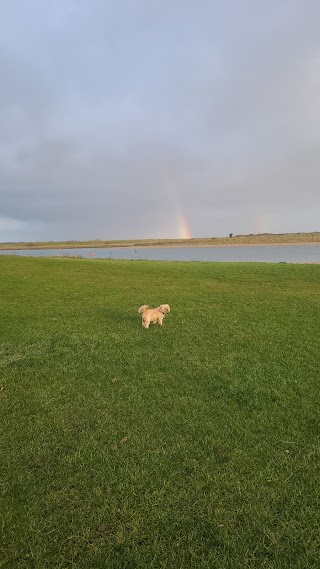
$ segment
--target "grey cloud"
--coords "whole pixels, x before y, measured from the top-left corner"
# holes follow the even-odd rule
[[[16,0],[4,8],[5,16],[0,24],[0,217],[12,220],[10,235],[39,239],[166,236],[178,236],[177,215],[183,211],[195,236],[257,231],[256,216],[264,217],[265,231],[299,231],[315,229],[315,208],[319,206],[320,167],[318,158],[319,138],[320,41],[318,31],[320,7],[315,1],[254,2],[250,1],[205,2],[199,7],[192,2],[109,2],[57,2],[53,4],[33,1],[27,5]],[[4,239],[9,225],[0,224],[0,238]]]

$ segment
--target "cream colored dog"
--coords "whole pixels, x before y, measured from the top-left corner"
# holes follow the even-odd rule
[[[161,304],[159,307],[151,309],[146,305],[141,306],[137,312],[142,313],[142,326],[148,329],[151,322],[154,324],[158,323],[161,325],[166,314],[170,312],[170,306],[167,304]]]

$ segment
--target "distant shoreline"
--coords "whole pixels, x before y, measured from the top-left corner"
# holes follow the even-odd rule
[[[309,242],[305,241],[303,242],[281,242],[259,243],[241,243],[219,244],[172,244],[158,245],[154,244],[150,245],[104,245],[76,245],[72,246],[68,245],[46,246],[32,246],[2,247],[0,244],[0,250],[10,251],[11,250],[41,250],[66,249],[70,250],[75,249],[103,249],[101,248],[110,249],[143,249],[166,248],[231,248],[256,246],[263,247],[295,246],[314,245],[320,245],[320,242]]]
[[[180,239],[159,239],[121,240],[105,241],[99,240],[95,241],[53,242],[34,242],[0,243],[0,250],[19,250],[60,249],[87,249],[110,248],[125,248],[129,249],[146,248],[167,248],[176,247],[180,248],[219,247],[278,246],[301,245],[320,245],[320,232],[314,232],[313,233],[275,234],[239,235],[231,237]]]

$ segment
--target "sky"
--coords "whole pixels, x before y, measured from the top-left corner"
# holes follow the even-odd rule
[[[27,241],[207,237],[222,236],[230,234],[302,232],[320,231],[320,0],[54,0],[0,0],[0,241]]]

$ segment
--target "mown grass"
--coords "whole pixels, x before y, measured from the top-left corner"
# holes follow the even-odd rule
[[[306,568],[319,567],[319,375],[319,350],[320,266],[288,265],[145,262],[10,257],[0,257],[1,338],[0,351],[1,457],[1,568],[76,569],[187,568]],[[162,326],[143,330],[137,308],[142,304],[156,305],[168,301],[172,310]]]

